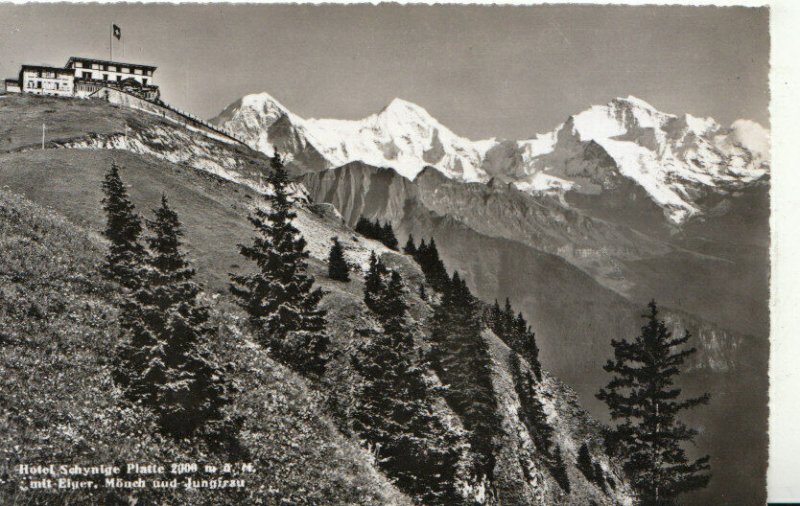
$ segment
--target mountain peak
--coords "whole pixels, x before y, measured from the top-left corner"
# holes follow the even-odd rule
[[[646,109],[653,111],[657,111],[657,109],[649,103],[639,98],[632,95],[625,97],[617,97],[611,101],[611,104],[618,103],[623,103],[637,108]]]
[[[241,100],[241,106],[252,108],[257,110],[286,112],[288,109],[270,94],[266,92],[260,92],[262,93],[257,93],[245,95]]]
[[[422,109],[422,107],[414,103],[404,99],[396,97],[387,105],[386,109],[395,109],[399,108],[416,109]]]
[[[393,115],[406,116],[415,116],[419,118],[423,118],[429,121],[434,119],[423,107],[419,105],[401,98],[394,98],[381,112],[379,115],[386,113]]]

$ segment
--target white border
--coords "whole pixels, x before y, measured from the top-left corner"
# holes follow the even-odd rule
[[[398,4],[484,4],[519,5],[573,3],[578,4],[669,5],[770,6],[771,56],[771,91],[772,175],[771,313],[770,424],[770,463],[768,475],[769,501],[774,502],[800,501],[800,430],[797,423],[800,417],[800,289],[800,164],[800,69],[798,49],[800,45],[800,1],[796,0],[719,0],[715,1],[667,0],[632,0],[617,2],[598,0],[583,0],[578,2],[508,1],[453,1],[441,2],[400,0]],[[296,3],[291,0],[249,1],[234,0],[226,3]],[[342,0],[335,1],[311,0],[302,3],[320,4],[325,3],[377,3]],[[44,0],[11,0],[15,4],[48,2]],[[143,3],[165,3],[155,0],[139,0]],[[99,3],[115,3],[114,0],[99,0]]]

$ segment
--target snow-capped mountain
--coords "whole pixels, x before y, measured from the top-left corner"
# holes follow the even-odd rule
[[[697,118],[688,114],[677,116],[661,112],[636,97],[616,98],[604,106],[595,106],[569,118],[553,132],[517,144],[522,149],[521,164],[511,176],[518,188],[536,191],[549,190],[559,179],[567,182],[561,185],[582,193],[594,193],[615,188],[621,175],[641,186],[673,222],[679,223],[701,211],[695,202],[709,190],[722,190],[740,187],[759,179],[769,171],[769,134],[762,126],[750,121],[738,120],[729,128],[723,127],[710,118]]]
[[[618,187],[622,181],[631,181],[642,188],[672,222],[679,223],[701,212],[696,202],[709,192],[737,188],[759,179],[769,171],[769,132],[750,120],[739,120],[725,128],[712,119],[666,114],[636,97],[617,98],[602,106],[595,106],[570,117],[553,131],[524,140],[515,141],[496,139],[473,141],[459,136],[440,123],[421,107],[401,99],[395,99],[380,112],[359,120],[305,119],[294,114],[267,93],[246,96],[229,106],[213,121],[236,133],[252,147],[270,155],[276,150],[291,154],[295,161],[312,172],[359,161],[378,167],[391,167],[407,179],[413,179],[427,166],[433,166],[451,179],[468,182],[487,182],[493,178],[515,185],[518,189],[533,193],[561,193],[571,191],[586,194],[595,194]]]
[[[488,179],[481,168],[484,152],[492,143],[476,143],[456,135],[436,120],[422,107],[401,99],[395,99],[380,112],[356,121],[330,119],[304,119],[294,114],[267,93],[246,96],[230,105],[212,122],[228,127],[252,147],[271,156],[275,149],[293,154],[315,151],[325,158],[325,168],[333,168],[356,160],[378,167],[390,167],[411,180],[427,165],[435,166],[454,179],[469,181],[480,181]],[[283,135],[276,135],[276,126],[282,123],[292,126],[284,129]],[[287,144],[287,137],[294,138]]]

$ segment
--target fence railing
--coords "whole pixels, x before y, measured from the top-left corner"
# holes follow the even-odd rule
[[[168,104],[160,100],[156,101],[151,101],[117,88],[107,87],[115,92],[130,96],[130,97],[167,110],[179,115],[187,120],[211,131],[217,134],[222,135],[247,147],[247,145],[243,140],[239,138],[232,132],[226,129],[217,126],[190,113]]]

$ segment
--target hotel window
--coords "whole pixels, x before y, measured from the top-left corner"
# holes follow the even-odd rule
[[[122,67],[121,70],[122,73],[130,73],[130,69],[126,67]]]
[[[120,75],[117,75],[116,77],[116,81],[119,82],[121,82],[122,78]]]
[[[103,74],[103,79],[104,81],[108,81],[108,74]]]
[[[42,89],[42,83],[43,82],[39,81],[35,84],[37,84],[37,89]]]
[[[85,79],[91,79],[92,74],[93,73],[84,71],[83,73],[82,71],[82,78]]]
[[[147,84],[148,79],[147,78],[143,78],[143,85],[146,86]]]
[[[135,74],[140,75],[142,75],[142,69],[135,69]]]
[[[34,81],[30,80],[29,79],[27,86],[29,88],[34,88]]]
[[[107,67],[110,72],[115,72],[117,71],[117,67],[112,65]]]

